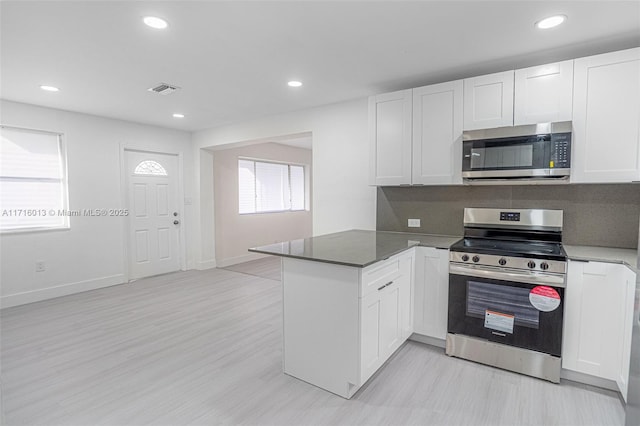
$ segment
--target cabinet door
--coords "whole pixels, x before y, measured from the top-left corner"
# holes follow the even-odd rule
[[[412,91],[410,89],[391,93],[374,96],[369,98],[369,135],[371,147],[370,159],[371,185],[398,185],[411,183],[411,151]]]
[[[448,301],[448,250],[443,250],[426,247],[416,247],[416,272],[415,276],[414,331],[419,334],[445,340],[447,331]]]
[[[383,355],[381,352],[381,338],[380,317],[381,311],[380,296],[378,292],[374,292],[361,299],[361,380],[360,384],[362,384],[381,366],[384,361]]]
[[[624,265],[595,262],[587,262],[569,261],[565,295],[562,364],[563,368],[611,380],[618,380],[620,375],[624,324],[624,308],[626,297]]]
[[[398,283],[400,294],[400,311],[401,343],[410,337],[414,330],[413,321],[414,267],[415,258],[413,254],[413,250],[411,250],[411,255],[404,257],[401,262],[401,268],[402,274],[398,279]]]
[[[362,271],[362,283],[375,283],[375,289],[369,285],[360,301],[361,337],[360,341],[361,353],[360,361],[361,367],[361,385],[365,382],[400,346],[413,332],[413,302],[414,248],[371,266]]]
[[[573,82],[573,60],[522,69],[515,71],[514,125],[534,124],[548,122],[568,121],[572,120]]]
[[[379,292],[380,298],[380,317],[379,321],[380,327],[380,351],[385,360],[399,347],[404,340],[402,339],[401,314],[401,289],[399,281],[396,281]]]
[[[464,130],[470,130],[509,126],[513,126],[514,71],[509,71],[471,78],[464,80]]]
[[[626,403],[627,400],[628,386],[630,366],[631,344],[632,336],[635,294],[636,286],[636,275],[630,269],[626,268],[625,275],[625,283],[626,297],[622,308],[624,315],[622,329],[623,334],[622,339],[622,351],[620,355],[620,361],[619,374],[616,380],[619,389]]]
[[[640,48],[575,59],[574,66],[573,141],[572,172],[571,181],[576,183],[619,182],[627,182],[640,179]]]
[[[463,82],[460,80],[413,89],[413,151],[412,184],[461,184],[463,97]]]

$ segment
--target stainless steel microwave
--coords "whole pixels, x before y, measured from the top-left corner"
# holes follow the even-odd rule
[[[557,182],[569,180],[571,165],[571,136],[572,122],[560,122],[467,131],[463,132],[462,178],[469,183],[481,183],[495,180],[515,182],[519,180]]]

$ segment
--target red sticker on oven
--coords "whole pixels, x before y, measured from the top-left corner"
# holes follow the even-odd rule
[[[560,296],[558,292],[553,288],[548,286],[536,286],[530,291],[529,296],[530,303],[538,310],[544,312],[549,312],[554,310],[558,308],[560,304]]]

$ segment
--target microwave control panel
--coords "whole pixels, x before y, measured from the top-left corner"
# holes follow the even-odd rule
[[[571,144],[571,133],[557,133],[551,135],[551,152],[549,158],[549,168],[570,168]]]

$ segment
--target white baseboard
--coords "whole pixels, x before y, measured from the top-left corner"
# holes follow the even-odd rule
[[[619,390],[616,382],[611,380],[597,377],[586,374],[562,368],[560,378],[563,379],[581,383],[593,386],[615,391],[619,392]]]
[[[68,295],[125,283],[125,276],[122,274],[115,275],[55,286],[43,289],[20,293],[0,297],[0,308],[2,309],[26,304],[55,298]]]
[[[244,255],[225,259],[217,260],[217,267],[223,268],[229,266],[249,261],[256,260],[267,257],[268,255],[257,253],[251,253]]]
[[[212,260],[203,261],[199,261],[195,263],[195,268],[193,269],[200,270],[204,270],[211,269],[217,267],[217,265],[215,259],[210,259]]]
[[[433,346],[441,348],[445,348],[446,344],[445,340],[427,336],[421,334],[413,333],[409,338],[409,340],[415,341]]]

